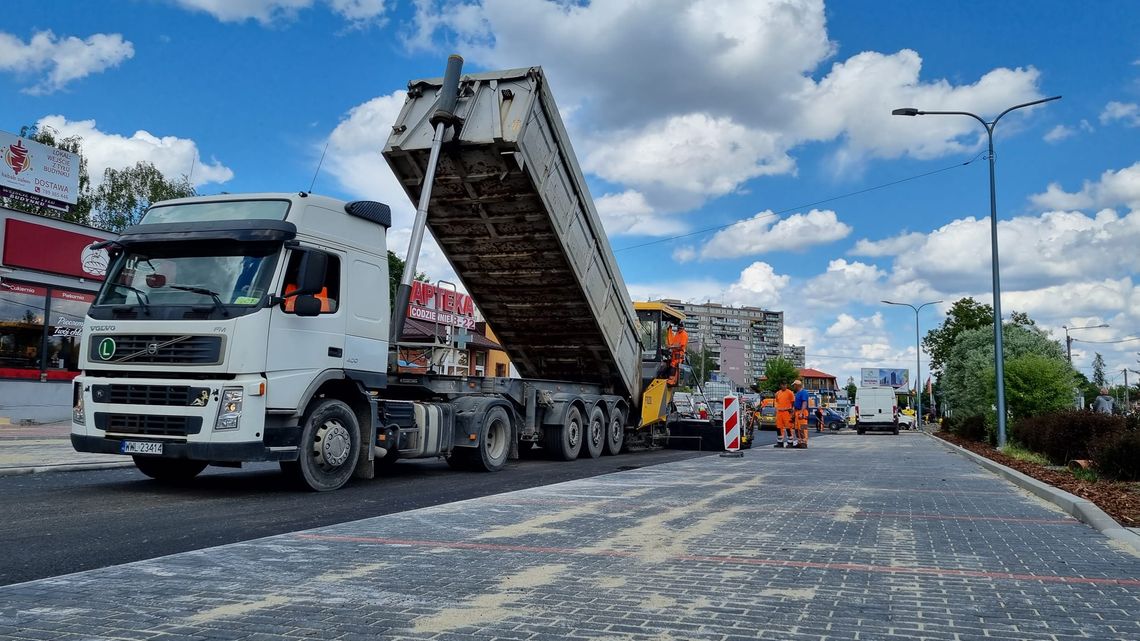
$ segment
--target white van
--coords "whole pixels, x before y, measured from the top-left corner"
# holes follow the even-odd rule
[[[887,430],[899,434],[899,416],[895,389],[888,387],[862,387],[857,389],[855,408],[857,434],[862,434],[868,430]]]

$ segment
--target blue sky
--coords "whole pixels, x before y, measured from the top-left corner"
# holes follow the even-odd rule
[[[0,36],[0,130],[38,122],[83,137],[94,172],[147,159],[172,175],[190,173],[201,193],[307,190],[325,143],[329,151],[314,191],[345,198],[370,197],[392,203],[397,214],[391,247],[403,254],[412,210],[378,155],[409,79],[439,75],[448,52],[462,53],[468,71],[538,65],[545,67],[632,294],[766,306],[786,311],[787,341],[807,345],[808,364],[845,378],[864,366],[914,367],[913,312],[878,304],[879,299],[947,302],[922,312],[923,331],[939,321],[947,304],[969,294],[989,303],[988,176],[981,125],[961,116],[890,117],[892,107],[974,111],[989,117],[1019,102],[1060,94],[1063,100],[1003,118],[996,135],[1004,311],[1025,311],[1060,338],[1062,327],[1109,323],[1111,328],[1073,333],[1085,340],[1109,341],[1140,336],[1140,289],[1134,281],[1140,259],[1140,94],[1140,5],[1129,2],[956,3],[674,0],[586,3],[537,0],[138,0],[115,2],[10,1]],[[1110,369],[1137,368],[1139,342],[1074,344],[1074,363],[1088,373],[1094,350],[1104,353]],[[429,245],[422,264],[434,276],[446,276],[446,261]],[[740,221],[725,232],[678,236]],[[885,187],[881,185],[949,167],[946,171]]]

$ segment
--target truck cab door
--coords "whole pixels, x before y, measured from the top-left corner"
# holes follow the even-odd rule
[[[276,289],[286,299],[272,310],[270,325],[266,374],[268,381],[267,408],[298,408],[307,400],[302,397],[315,379],[325,370],[343,370],[346,321],[347,314],[342,310],[341,295],[344,291],[343,272],[344,256],[336,252],[319,250],[312,248],[300,248],[291,250],[285,271]],[[314,295],[320,304],[320,312],[313,316],[298,315],[305,305],[298,303],[299,297],[289,295],[298,290],[305,256],[310,252],[323,254],[326,259],[323,282]]]

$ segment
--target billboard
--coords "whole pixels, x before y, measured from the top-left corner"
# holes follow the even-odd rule
[[[0,133],[0,196],[7,196],[27,201],[33,204],[66,211],[77,202],[79,183],[79,160],[76,154],[48,146],[5,132]]]
[[[909,370],[896,368],[861,368],[861,387],[890,387],[894,388],[909,387]]]

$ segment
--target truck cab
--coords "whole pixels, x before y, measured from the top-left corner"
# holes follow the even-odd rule
[[[319,485],[343,483],[358,464],[357,457],[371,459],[370,439],[376,403],[368,403],[369,391],[385,388],[390,321],[386,237],[390,221],[389,206],[369,201],[343,202],[304,193],[189,198],[158,203],[116,240],[104,243],[112,257],[103,286],[87,314],[80,376],[74,382],[71,442],[78,451],[129,454],[147,476],[169,479],[193,477],[208,464],[275,460]],[[310,435],[302,434],[306,418],[318,411],[329,418]]]

